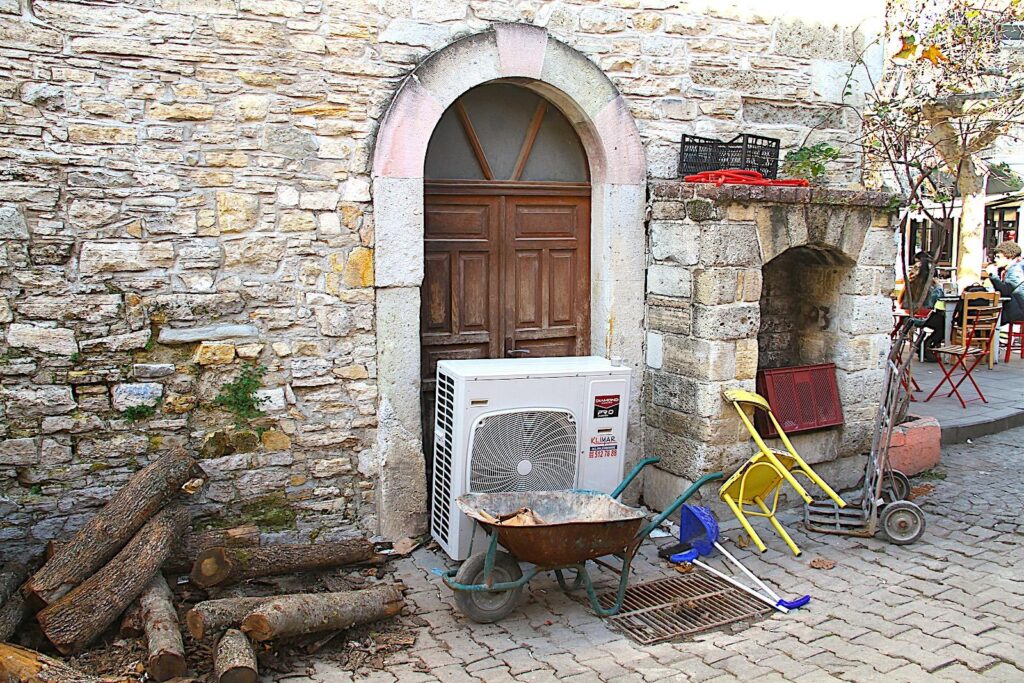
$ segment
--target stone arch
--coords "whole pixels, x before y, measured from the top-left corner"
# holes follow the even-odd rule
[[[581,53],[552,37],[543,28],[520,24],[496,24],[489,30],[465,37],[430,55],[403,80],[382,119],[376,137],[372,170],[375,240],[376,325],[379,399],[377,461],[364,467],[379,474],[378,509],[380,533],[393,539],[426,531],[426,480],[420,432],[419,373],[419,287],[423,278],[423,175],[427,143],[444,110],[469,88],[501,79],[532,89],[556,105],[575,127],[587,153],[592,185],[591,245],[591,352],[597,355],[620,356],[634,369],[630,439],[639,442],[639,397],[642,377],[645,250],[646,163],[640,137],[625,100],[605,74]]]

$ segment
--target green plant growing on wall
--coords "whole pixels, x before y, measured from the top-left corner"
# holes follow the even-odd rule
[[[130,423],[138,422],[153,416],[156,411],[156,407],[151,405],[140,405],[136,406],[131,406],[122,411],[121,416]]]
[[[249,421],[265,414],[259,407],[269,399],[265,397],[260,397],[256,395],[262,384],[262,379],[268,370],[265,366],[248,364],[243,366],[236,379],[222,386],[220,393],[214,398],[214,404],[226,409],[233,414],[236,428],[242,428],[248,425]]]
[[[806,179],[813,184],[821,184],[827,176],[827,163],[837,160],[840,156],[840,151],[826,143],[819,143],[808,147],[808,145],[788,152],[784,160],[782,169],[784,174],[790,177]]]

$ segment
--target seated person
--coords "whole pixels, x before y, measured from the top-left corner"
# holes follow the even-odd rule
[[[997,245],[993,253],[994,263],[988,267],[989,280],[993,287],[1005,297],[1009,297],[1009,301],[1003,301],[1002,324],[1024,320],[1024,265],[1021,261],[1021,247],[1013,241],[1005,241]],[[1002,271],[1002,277],[997,276]]]

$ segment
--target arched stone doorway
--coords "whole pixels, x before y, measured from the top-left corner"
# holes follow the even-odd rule
[[[639,457],[639,398],[642,385],[645,252],[644,216],[646,195],[644,154],[637,129],[624,100],[609,80],[589,59],[548,35],[545,29],[519,24],[498,24],[488,31],[464,38],[431,55],[402,82],[378,129],[373,165],[373,190],[375,241],[376,321],[379,396],[377,458],[380,485],[377,505],[381,535],[394,538],[426,531],[426,478],[421,436],[420,288],[424,277],[424,170],[428,143],[445,110],[472,87],[503,80],[533,91],[555,106],[567,118],[585,150],[591,185],[589,351],[595,355],[618,356],[634,368],[630,436],[632,456]]]

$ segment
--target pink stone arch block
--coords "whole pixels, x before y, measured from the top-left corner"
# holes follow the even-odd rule
[[[412,76],[405,83],[379,126],[378,137],[374,155],[374,176],[379,177],[404,178],[422,178],[424,171],[424,162],[428,143],[435,127],[444,110],[442,104]]]
[[[497,24],[495,28],[499,56],[500,72],[503,77],[522,77],[540,79],[547,46],[547,33],[545,29],[522,24]]]
[[[594,121],[597,134],[602,143],[608,164],[603,182],[614,184],[643,184],[646,173],[642,143],[638,131],[624,99],[620,95],[608,102],[598,114]]]

